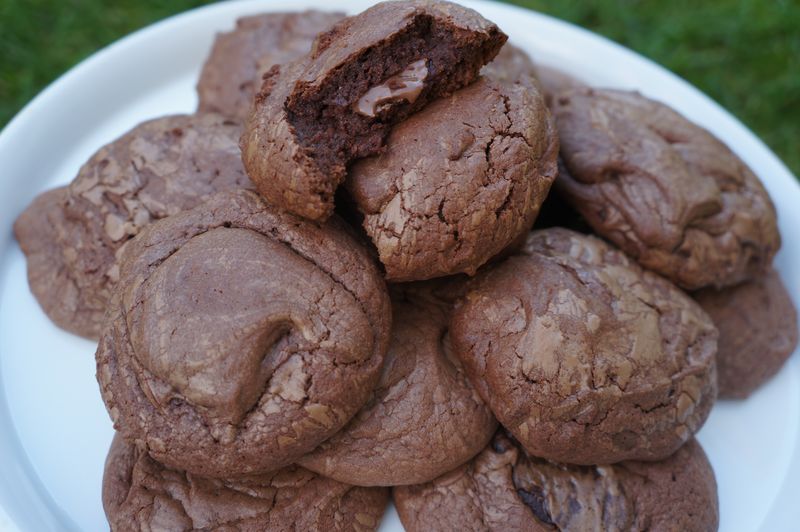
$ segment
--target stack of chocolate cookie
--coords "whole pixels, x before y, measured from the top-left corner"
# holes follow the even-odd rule
[[[719,521],[714,474],[694,434],[702,427],[718,395],[743,398],[778,371],[797,343],[797,314],[771,263],[780,244],[774,208],[758,178],[722,142],[668,108],[635,93],[595,89],[552,69],[539,69],[492,23],[470,10],[445,1],[383,2],[354,17],[313,11],[244,17],[232,32],[219,35],[200,76],[198,113],[150,120],[98,151],[68,186],[44,193],[19,217],[14,229],[28,260],[29,284],[47,314],[61,327],[98,341],[96,378],[117,432],[106,463],[103,501],[112,530],[376,530],[391,493],[407,530],[715,530]]]

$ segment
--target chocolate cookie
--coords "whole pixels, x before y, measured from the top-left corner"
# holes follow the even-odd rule
[[[130,245],[122,260],[120,282],[109,305],[108,321],[97,352],[98,378],[106,406],[118,431],[146,448],[152,457],[168,466],[206,476],[229,477],[275,470],[292,462],[341,429],[366,402],[378,380],[389,338],[391,309],[385,285],[369,256],[346,231],[344,224],[335,218],[321,226],[274,209],[248,190],[215,195],[202,206],[168,218],[145,229]]]
[[[628,460],[658,460],[668,457],[702,426],[716,398],[715,360],[717,332],[709,318],[692,299],[661,277],[643,270],[619,251],[598,239],[563,229],[555,228],[531,233],[523,252],[480,274],[453,316],[450,332],[454,351],[463,361],[469,377],[502,423],[532,455],[573,464],[602,464]]]
[[[582,89],[588,87],[585,83],[557,68],[549,66],[539,65],[535,67],[536,72],[535,76],[541,87],[548,107],[552,107],[556,95],[562,92],[573,89]]]
[[[558,139],[553,122],[541,95],[532,83],[508,83],[494,80],[491,74],[446,98],[439,99],[395,127],[388,138],[386,150],[379,156],[361,160],[353,166],[348,177],[347,188],[364,217],[363,226],[374,244],[390,281],[422,280],[464,272],[471,275],[488,260],[530,229],[557,173]]]
[[[500,50],[497,55],[492,61],[485,65],[481,71],[481,75],[489,77],[496,81],[508,84],[517,83],[532,85],[536,88],[537,92],[541,92],[541,88],[538,84],[537,79],[537,69],[526,52],[510,43],[508,41]]]
[[[33,293],[45,312],[59,327],[91,339],[99,337],[110,294],[119,277],[118,258],[127,242],[145,226],[153,221],[198,205],[214,192],[251,186],[242,166],[237,141],[241,128],[218,115],[210,114],[202,116],[171,116],[144,122],[94,154],[68,186],[42,193],[17,219],[13,229],[27,259],[28,279]]]
[[[760,181],[734,153],[707,131],[686,119],[665,105],[632,92],[608,90],[581,89],[560,93],[553,105],[561,140],[561,151],[566,171],[560,174],[556,184],[600,235],[612,241],[646,268],[662,274],[684,288],[692,290],[711,285],[718,287],[730,286],[765,272],[780,245],[774,206]]]
[[[246,120],[252,108],[254,97],[261,83],[261,77],[274,65],[289,62],[307,54],[311,49],[312,42],[319,33],[328,29],[343,17],[344,13],[331,13],[314,10],[300,12],[271,13],[238,18],[235,30],[217,35],[209,56],[203,66],[197,86],[199,99],[198,112],[217,112],[241,122]]]
[[[220,480],[204,478],[164,467],[118,435],[113,440],[106,462],[103,484],[103,504],[112,532],[159,531],[219,531],[260,532],[268,530],[283,531],[372,531],[378,528],[388,500],[388,489],[353,487],[320,476],[296,466],[290,466],[272,473],[231,480]]]
[[[471,462],[427,484],[394,488],[393,495],[403,525],[408,532],[465,530],[474,531],[653,531],[709,532],[717,530],[719,522],[717,489],[713,471],[701,446],[694,440],[690,440],[674,454],[661,462],[624,462],[611,466],[569,466],[527,456],[514,441],[499,433],[489,446]]]
[[[744,399],[778,372],[785,362],[794,351],[798,343],[798,322],[797,311],[777,271],[770,268],[766,273],[752,280],[733,287],[717,290],[709,288],[696,293],[695,298],[712,319],[720,333],[717,360],[719,391],[720,397]]]
[[[344,429],[322,444],[317,450],[299,460],[299,464],[328,477],[351,484],[387,486],[427,482],[471,459],[487,444],[497,426],[493,415],[464,375],[460,362],[451,354],[448,331],[450,305],[438,299],[432,290],[419,290],[393,294],[393,325],[391,339],[381,378],[369,402]]]
[[[335,190],[345,177],[347,165],[353,160],[379,153],[391,127],[428,103],[473,82],[484,64],[492,59],[507,38],[497,27],[470,9],[442,1],[415,0],[380,3],[356,16],[345,19],[317,38],[309,55],[302,60],[272,69],[266,76],[242,140],[243,162],[260,193],[275,205],[314,220],[324,220],[332,213]]]

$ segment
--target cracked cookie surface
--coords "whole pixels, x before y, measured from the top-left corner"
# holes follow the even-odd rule
[[[122,259],[120,283],[110,303],[108,321],[97,352],[97,374],[103,399],[118,431],[145,448],[158,462],[205,476],[228,477],[270,471],[289,464],[338,431],[365,404],[380,375],[382,360],[388,345],[391,311],[385,285],[369,256],[336,217],[321,226],[272,208],[250,191],[217,194],[200,207],[170,217],[145,229],[132,243]]]
[[[252,107],[255,94],[260,86],[262,77],[271,67],[292,61],[308,53],[316,36],[344,17],[343,13],[310,10],[301,12],[270,13],[239,18],[233,31],[217,34],[210,53],[203,66],[197,86],[199,99],[198,112],[216,112],[243,122],[247,119]]]
[[[720,332],[717,358],[719,394],[722,398],[744,399],[778,372],[796,348],[798,341],[798,317],[796,309],[777,271],[771,268],[765,274],[736,286],[717,290],[710,288],[695,293],[694,297],[711,318]]]
[[[160,118],[144,122],[95,153],[68,186],[47,191],[36,198],[15,222],[14,232],[27,259],[28,278],[32,292],[47,315],[59,326],[69,331],[91,339],[99,338],[110,293],[119,277],[118,259],[127,242],[143,228],[154,221],[196,206],[217,191],[252,187],[243,169],[237,142],[241,127],[218,115],[208,114],[203,116],[183,115]]]
[[[558,140],[554,125],[540,93],[531,81],[496,81],[493,72],[506,79],[527,77],[515,67],[490,66],[485,67],[486,76],[449,97],[435,101],[394,128],[381,155],[357,162],[348,174],[347,188],[364,218],[363,226],[374,244],[390,281],[422,280],[458,273],[474,274],[477,269],[530,229],[555,177],[557,169]]]
[[[158,463],[119,435],[115,435],[106,462],[103,483],[103,504],[112,532],[164,531],[177,532],[220,530],[241,532],[284,531],[375,531],[378,527],[389,497],[387,489],[355,487],[324,478],[297,466],[290,466],[271,473],[239,479],[208,479],[168,468]]]
[[[532,455],[562,462],[580,464],[601,464],[629,460],[658,460],[670,455],[702,426],[716,398],[715,363],[717,332],[710,319],[692,299],[661,277],[643,270],[620,251],[596,238],[558,228],[532,232],[522,251],[476,277],[464,300],[454,312],[450,331],[454,352],[463,360],[468,376],[501,422]]]
[[[488,532],[512,530],[529,532],[601,530],[610,532],[631,530],[705,532],[717,531],[719,520],[717,489],[713,471],[699,443],[692,439],[670,457],[660,462],[624,462],[609,466],[569,466],[531,457],[500,431],[486,449],[471,462],[427,484],[394,488],[393,497],[404,527],[408,532],[466,530]]]
[[[297,462],[301,465],[328,477],[351,484],[368,486],[375,485],[388,486],[426,482],[468,461],[482,449],[495,431],[496,422],[491,412],[465,376],[459,360],[453,356],[449,344],[448,328],[451,306],[436,294],[436,287],[429,285],[413,290],[392,292],[393,322],[392,334],[381,377],[370,400],[345,428]]]
[[[271,69],[266,75],[241,142],[244,166],[260,193],[276,206],[310,219],[324,220],[333,212],[335,190],[345,179],[347,166],[357,159],[380,152],[391,127],[431,102],[473,82],[477,77],[482,66],[494,57],[507,38],[497,27],[472,10],[446,1],[415,0],[380,3],[355,16],[346,18],[316,39],[310,54],[300,60]]]
[[[661,274],[685,289],[693,290],[708,286],[722,287],[736,284],[762,273],[770,264],[780,245],[775,209],[759,178],[726,146],[711,134],[665,105],[633,92],[609,90],[581,89],[561,93],[553,100],[552,108],[559,130],[564,170],[556,181],[556,187],[565,194],[598,234],[612,241],[646,268]]]

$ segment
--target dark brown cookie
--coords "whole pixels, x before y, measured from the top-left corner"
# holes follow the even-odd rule
[[[493,415],[464,375],[461,364],[450,350],[448,330],[451,306],[434,295],[434,290],[420,290],[393,294],[393,326],[389,350],[386,355],[382,376],[369,402],[346,427],[297,463],[328,477],[351,484],[389,486],[427,482],[471,459],[487,444],[497,426]]]
[[[345,177],[347,164],[356,159],[380,152],[391,126],[441,96],[446,95],[474,81],[483,65],[494,57],[507,38],[496,26],[469,9],[444,1],[415,0],[380,3],[356,16],[345,19],[316,40],[311,53],[305,59],[272,69],[267,75],[242,139],[243,160],[248,173],[261,193],[273,204],[311,219],[324,220],[332,213],[335,190]]]
[[[709,318],[693,300],[661,277],[643,270],[620,252],[599,239],[558,228],[531,233],[523,252],[480,274],[453,316],[450,335],[454,351],[463,361],[469,377],[502,423],[532,455],[562,462],[580,464],[601,464],[629,460],[660,460],[670,455],[702,426],[716,398],[715,360],[717,332]]]
[[[108,321],[97,352],[98,376],[102,395],[117,430],[146,448],[153,457],[166,465],[205,476],[226,477],[271,471],[289,464],[338,431],[365,404],[377,382],[389,338],[391,309],[385,286],[373,262],[335,217],[321,226],[274,209],[250,191],[217,194],[200,207],[168,218],[145,229],[130,245],[121,262],[121,280],[110,303]]]
[[[198,205],[213,193],[222,190],[252,187],[243,169],[237,142],[241,128],[218,115],[209,114],[202,116],[171,116],[145,122],[95,153],[83,167],[69,186],[45,192],[22,213],[14,225],[15,234],[26,257],[30,287],[46,314],[59,326],[69,331],[91,339],[99,337],[110,294],[119,276],[118,258],[127,242],[145,226],[153,221]]]
[[[501,83],[489,75],[446,98],[439,99],[395,127],[387,140],[386,150],[379,156],[358,161],[349,172],[347,187],[364,217],[363,226],[373,242],[386,271],[386,279],[393,281],[422,280],[464,272],[471,275],[488,260],[530,229],[557,173],[558,138],[553,122],[540,93],[532,83]]]
[[[255,94],[260,86],[262,77],[273,65],[287,63],[307,54],[311,49],[312,42],[319,33],[328,29],[343,17],[344,13],[331,13],[314,10],[300,12],[270,13],[239,18],[233,31],[217,34],[209,56],[203,66],[197,86],[199,99],[198,112],[216,112],[243,122],[247,119],[252,107]]]
[[[681,287],[692,290],[711,285],[721,287],[733,285],[762,273],[770,264],[780,245],[774,206],[760,181],[734,153],[707,131],[660,103],[646,98],[637,93],[609,90],[580,89],[561,93],[552,104],[561,139],[561,153],[567,171],[559,174],[556,184],[600,235],[612,241],[646,268],[666,276]]]
[[[673,455],[660,462],[624,462],[611,466],[570,466],[530,457],[512,440],[499,433],[488,447],[471,462],[427,484],[394,488],[393,496],[402,522],[407,532],[463,531],[594,531],[711,532],[717,530],[719,521],[717,489],[713,471],[701,446],[691,439]]]
[[[777,271],[771,268],[767,272],[751,281],[720,290],[705,289],[694,294],[695,298],[712,319],[720,333],[717,357],[719,396],[725,398],[744,399],[778,372],[785,362],[794,351],[798,343],[798,318],[796,309]]]
[[[208,479],[168,468],[156,462],[134,445],[115,435],[106,462],[103,483],[103,504],[112,532],[167,531],[171,532],[212,531],[262,532],[268,531],[373,531],[378,528],[388,500],[388,489],[355,487],[327,479],[296,466],[290,466],[272,473],[231,480]]]
[[[511,42],[507,42],[492,61],[485,65],[481,71],[481,75],[492,78],[493,80],[507,84],[519,83],[524,84],[529,86],[533,85],[538,93],[542,91],[537,81],[537,69],[526,52],[510,43]]]
[[[537,65],[535,68],[536,71],[535,76],[543,91],[548,107],[552,107],[556,95],[562,92],[573,89],[582,89],[588,87],[585,83],[560,69],[551,66]]]

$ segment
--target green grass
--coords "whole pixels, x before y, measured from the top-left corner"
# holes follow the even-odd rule
[[[677,0],[670,2],[651,0],[510,0],[516,4],[532,8],[578,24],[602,34],[651,58],[693,83],[739,117],[771,146],[796,174],[800,174],[800,50],[800,3],[796,0]],[[161,18],[206,3],[199,0],[116,0],[109,2],[94,0],[0,0],[0,128],[40,90],[63,72],[101,47],[134,30]]]

